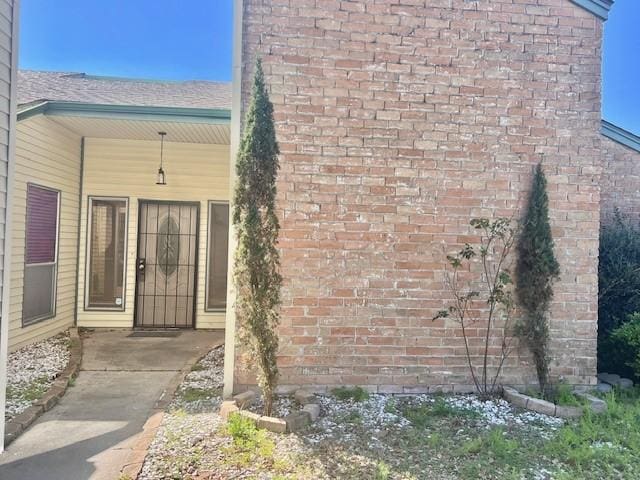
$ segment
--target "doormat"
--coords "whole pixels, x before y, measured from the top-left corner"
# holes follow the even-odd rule
[[[135,331],[128,335],[129,338],[170,338],[177,337],[183,332],[177,331],[168,331],[164,330],[162,331]]]

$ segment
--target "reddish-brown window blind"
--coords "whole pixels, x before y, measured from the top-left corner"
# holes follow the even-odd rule
[[[58,192],[33,185],[28,185],[26,212],[26,240],[25,263],[29,264],[48,263],[55,262],[56,258],[57,229],[58,215]]]

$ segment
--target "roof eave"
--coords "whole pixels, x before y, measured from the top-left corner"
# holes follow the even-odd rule
[[[122,119],[142,121],[167,121],[179,123],[226,124],[230,123],[231,113],[230,109],[217,109],[182,107],[143,106],[137,105],[115,105],[57,101],[44,101],[35,105],[31,105],[18,112],[18,122],[36,115],[41,114],[53,116],[69,116],[112,119]]]
[[[605,120],[602,120],[601,125],[601,133],[608,138],[629,148],[637,152],[640,152],[640,137],[609,122]]]
[[[581,7],[590,12],[599,18],[605,21],[607,20],[609,12],[613,5],[614,0],[571,0],[571,2]]]

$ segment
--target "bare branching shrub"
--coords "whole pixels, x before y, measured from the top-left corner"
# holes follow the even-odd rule
[[[510,254],[514,246],[517,234],[516,230],[509,219],[503,218],[492,220],[485,218],[472,219],[470,225],[480,233],[480,243],[474,246],[467,244],[456,254],[447,256],[448,267],[445,279],[452,301],[448,308],[439,312],[434,319],[443,318],[451,318],[457,321],[461,327],[467,360],[472,379],[479,394],[483,397],[495,396],[504,363],[512,351],[511,340],[512,320],[515,306],[512,291],[512,280],[509,268]],[[475,355],[470,344],[469,328],[484,329],[481,355]],[[490,353],[492,343],[496,338],[500,338],[500,352],[495,366],[490,364],[495,362]],[[479,269],[473,267],[479,262]]]

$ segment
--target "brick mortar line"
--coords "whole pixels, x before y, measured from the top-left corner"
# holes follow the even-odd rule
[[[85,372],[113,372],[134,373],[139,372],[148,373],[159,372],[157,373],[177,372],[181,372],[181,369],[166,369],[162,370],[156,369],[82,369],[81,367],[80,371]]]
[[[82,342],[76,327],[69,329],[70,337],[70,356],[66,367],[55,379],[51,387],[42,396],[23,412],[7,422],[6,427],[4,441],[6,447],[16,439],[34,423],[40,416],[54,407],[65,394],[71,380],[76,377],[80,370],[80,366],[82,358]]]

